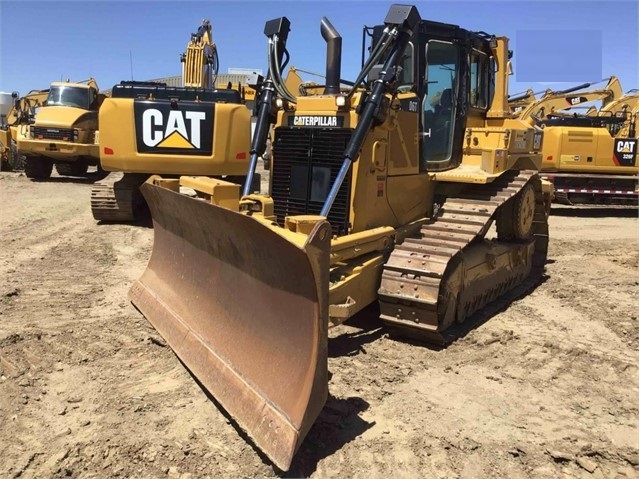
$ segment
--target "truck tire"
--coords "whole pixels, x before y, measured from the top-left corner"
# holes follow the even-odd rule
[[[13,139],[11,142],[11,149],[9,159],[9,165],[11,171],[23,171],[25,168],[25,157],[19,153],[16,143]]]
[[[51,175],[53,168],[53,164],[52,160],[46,158],[30,156],[27,155],[25,163],[25,175],[29,178],[36,180],[41,180],[48,179]]]
[[[55,166],[56,170],[59,175],[66,176],[81,177],[86,176],[88,169],[88,164],[84,161],[77,161],[70,163],[56,163]]]

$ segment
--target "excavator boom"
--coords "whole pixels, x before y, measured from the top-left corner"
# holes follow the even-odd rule
[[[534,91],[529,98],[533,99],[515,112],[518,118],[533,124],[542,121],[549,115],[564,111],[583,104],[596,101],[601,101],[603,107],[622,96],[623,92],[618,77],[614,76],[609,77],[607,82],[604,88],[585,90],[596,83],[586,83],[562,90],[558,91],[547,89],[539,99],[534,98]],[[510,101],[514,106],[521,106],[524,100]]]

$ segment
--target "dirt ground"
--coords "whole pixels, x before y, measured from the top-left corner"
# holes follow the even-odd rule
[[[286,474],[277,470],[251,445],[199,387],[157,333],[126,299],[129,286],[143,271],[152,248],[153,230],[148,226],[95,224],[89,209],[90,183],[54,176],[50,181],[35,183],[19,174],[2,172],[0,184],[0,478],[59,478],[149,477],[188,478],[249,477],[377,478],[395,477],[462,478],[639,478],[639,399],[638,350],[639,235],[637,209],[553,208],[550,220],[551,239],[546,279],[534,290],[443,351],[392,340],[371,316],[331,330],[329,344],[330,398]]]

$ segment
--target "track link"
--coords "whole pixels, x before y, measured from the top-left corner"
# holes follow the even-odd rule
[[[116,222],[120,223],[133,222],[138,218],[140,208],[144,201],[139,189],[145,178],[138,175],[131,175],[125,174],[120,180],[116,181],[94,182],[91,193],[91,209],[94,219],[105,222]]]
[[[513,295],[520,295],[531,289],[542,277],[547,256],[548,226],[541,184],[536,171],[507,172],[492,183],[483,185],[470,185],[454,197],[448,196],[433,219],[422,226],[418,234],[395,247],[384,267],[379,293],[381,319],[394,335],[409,337],[430,343],[447,344],[474,322],[469,320],[463,329],[460,323],[477,311],[473,318],[496,306],[500,309],[514,299]],[[534,251],[526,269],[519,269],[510,273],[499,270],[495,276],[466,288],[463,300],[448,286],[461,284],[460,265],[471,249],[479,244],[488,244],[483,238],[504,205],[513,199],[528,184],[532,184],[535,194],[534,217],[532,226],[533,240],[518,242],[522,252],[531,247]],[[490,244],[498,245],[504,240]]]

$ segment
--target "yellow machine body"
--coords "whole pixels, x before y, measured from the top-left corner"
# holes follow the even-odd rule
[[[55,82],[51,83],[45,103],[39,109],[32,123],[19,128],[16,139],[18,153],[26,157],[25,171],[27,176],[34,179],[45,179],[49,177],[54,165],[60,174],[75,176],[84,176],[89,166],[97,166],[99,162],[98,133],[98,111],[106,96],[99,91],[96,81],[92,78],[81,82]]]
[[[18,92],[14,92],[12,96],[14,103],[5,118],[0,119],[0,169],[5,170],[19,170],[24,169],[24,165],[18,152],[16,140],[19,134],[24,134],[28,130],[28,126],[34,122],[36,112],[42,107],[48,95],[49,89],[43,90],[32,90],[24,96],[20,96]]]
[[[603,88],[584,90],[592,84],[584,84],[561,91],[548,90],[538,99],[529,102],[531,97],[523,98],[512,104],[530,102],[516,113],[521,120],[544,130],[542,171],[544,180],[552,183],[555,201],[566,204],[581,203],[625,203],[636,204],[639,194],[639,165],[637,161],[637,135],[636,131],[638,94],[635,90],[624,95],[618,77],[612,76]],[[592,106],[584,113],[575,113],[575,109],[599,101],[600,107]]]
[[[199,175],[223,177],[233,182],[242,182],[248,168],[251,127],[251,114],[247,106],[247,96],[253,99],[255,90],[248,86],[221,86],[216,83],[218,64],[217,46],[213,43],[211,22],[204,20],[196,32],[191,34],[187,47],[181,57],[183,87],[169,87],[161,83],[124,81],[113,87],[111,96],[100,109],[100,164],[105,171],[125,173],[118,180],[111,179],[95,184],[91,193],[91,209],[95,220],[110,222],[133,222],[144,217],[147,210],[145,201],[139,191],[140,186],[150,175]]]
[[[17,140],[20,153],[29,156],[39,156],[51,158],[55,161],[74,160],[81,158],[91,158],[91,162],[95,165],[99,156],[99,148],[95,140],[97,121],[97,111],[88,111],[81,108],[66,106],[48,106],[41,109],[36,118],[36,123],[20,130]]]
[[[597,111],[578,117],[559,118],[542,125],[544,129],[542,176],[553,182],[557,200],[563,203],[591,203],[636,204],[639,197],[639,171],[637,121],[639,114],[639,93],[632,92],[606,104]]]
[[[510,70],[507,38],[471,33],[457,26],[422,20],[414,6],[392,5],[383,25],[373,28],[371,56],[351,90],[339,85],[339,49],[329,40],[325,91],[305,96],[290,95],[279,72],[290,24],[285,16],[266,23],[265,33],[269,39],[269,73],[258,99],[258,120],[251,147],[250,178],[269,131],[273,131],[269,194],[250,194],[248,186],[202,176],[150,177],[141,188],[152,213],[155,243],[147,269],[129,291],[130,300],[163,336],[183,362],[275,464],[286,471],[328,395],[327,328],[347,320],[372,303],[379,303],[379,318],[393,335],[446,344],[456,337],[469,317],[505,294],[517,295],[533,286],[542,275],[547,254],[548,228],[544,194],[538,173],[543,132],[512,116],[508,102],[507,81]],[[321,26],[324,39],[338,36],[325,18]],[[450,71],[470,72],[468,83]]]
[[[244,175],[247,169],[251,127],[250,112],[243,104],[201,102],[181,102],[177,109],[171,110],[169,99],[161,103],[157,100],[138,100],[131,98],[109,98],[103,105],[100,111],[101,130],[100,135],[101,163],[104,170],[137,173],[173,175],[177,174],[194,175]],[[136,116],[136,102],[141,112]]]

